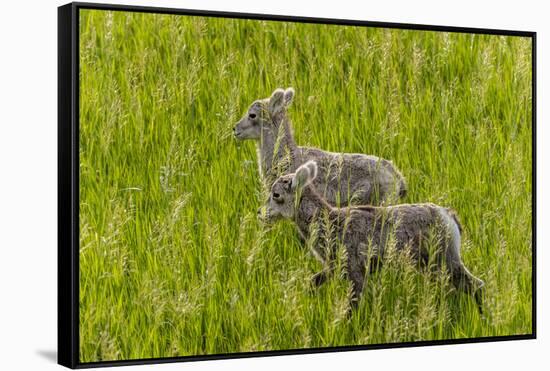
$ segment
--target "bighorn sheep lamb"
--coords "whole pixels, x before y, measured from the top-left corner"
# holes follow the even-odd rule
[[[347,254],[346,273],[352,284],[351,308],[356,306],[363,288],[365,276],[368,267],[376,267],[383,257],[387,242],[392,236],[397,252],[408,248],[413,259],[424,266],[430,261],[436,263],[438,268],[446,267],[453,285],[458,289],[473,294],[481,312],[483,281],[472,275],[464,265],[460,257],[461,237],[461,227],[453,211],[431,203],[419,204],[405,204],[385,207],[363,206],[356,206],[337,208],[330,205],[317,192],[314,186],[318,168],[314,161],[308,161],[293,173],[282,176],[275,181],[265,208],[260,208],[259,215],[270,223],[281,218],[293,220],[306,238],[310,238],[312,234],[312,223],[317,228],[315,241],[310,241],[313,254],[324,264],[324,270],[314,276],[314,284],[319,285],[328,278],[337,248],[334,243],[326,246],[326,241],[336,241],[344,247]],[[436,249],[429,245],[428,240],[431,235],[437,236]],[[321,217],[329,221],[330,229],[320,221]]]
[[[332,205],[365,204],[377,205],[383,203],[392,203],[406,194],[407,186],[404,177],[390,161],[370,155],[327,152],[316,148],[300,147],[295,144],[290,121],[286,112],[295,95],[292,87],[285,90],[279,88],[274,91],[270,98],[256,100],[249,108],[246,114],[234,127],[234,136],[239,140],[251,139],[256,140],[260,173],[268,189],[279,176],[293,172],[302,164],[310,160],[315,160],[319,167],[319,175],[314,181],[314,185],[323,195],[328,203]]]

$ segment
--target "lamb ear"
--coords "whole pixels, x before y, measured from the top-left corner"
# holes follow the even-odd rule
[[[285,92],[282,88],[277,88],[272,94],[269,100],[269,111],[273,114],[275,114],[279,112],[283,109],[284,109],[284,98]]]
[[[313,181],[317,175],[317,165],[315,161],[310,160],[306,163],[302,165],[297,169],[291,185],[291,189],[294,190],[298,188],[302,188]]]
[[[294,89],[291,86],[284,91],[284,101],[285,107],[287,107],[291,104],[294,97],[295,93]]]
[[[304,164],[308,167],[308,168],[310,172],[310,182],[314,180],[317,176],[318,172],[318,166],[316,162],[312,160],[309,161]]]

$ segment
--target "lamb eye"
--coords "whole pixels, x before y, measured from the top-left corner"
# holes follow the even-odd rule
[[[276,192],[275,191],[272,195],[273,200],[278,203],[283,203],[284,200],[282,199],[280,194]]]
[[[256,118],[256,114],[252,113],[250,114],[249,115],[250,120],[251,119],[255,119]]]

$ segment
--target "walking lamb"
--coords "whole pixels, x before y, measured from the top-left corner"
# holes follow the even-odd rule
[[[481,312],[483,281],[472,275],[464,265],[460,257],[461,237],[461,227],[453,211],[431,203],[419,204],[405,204],[385,207],[357,206],[338,208],[331,206],[317,192],[313,185],[318,172],[318,167],[314,161],[309,161],[297,169],[296,173],[288,174],[278,178],[272,186],[270,196],[262,216],[268,223],[282,218],[294,221],[303,235],[309,240],[313,253],[324,265],[324,270],[314,276],[314,284],[321,285],[330,275],[338,243],[345,248],[347,258],[346,265],[347,278],[352,282],[352,290],[351,308],[356,306],[363,288],[367,268],[377,267],[384,255],[387,241],[393,238],[397,251],[408,249],[413,259],[425,267],[429,261],[436,262],[439,268],[445,266],[455,287],[474,296]],[[437,235],[436,249],[430,248],[429,236]],[[321,221],[329,221],[330,229]],[[338,241],[331,244],[326,241]]]
[[[327,152],[316,148],[297,146],[294,140],[290,121],[287,114],[287,109],[294,97],[293,87],[285,90],[279,88],[274,91],[270,98],[256,100],[249,108],[246,114],[234,127],[234,135],[239,140],[251,139],[256,141],[260,174],[267,188],[281,175],[292,173],[302,164],[310,160],[315,160],[319,167],[319,175],[314,181],[314,186],[321,191],[327,202],[332,205],[365,204],[379,205],[385,203],[392,203],[406,194],[407,186],[404,178],[391,161],[371,155]]]

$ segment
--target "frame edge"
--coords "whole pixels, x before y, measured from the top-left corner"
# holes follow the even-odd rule
[[[324,353],[361,350],[390,349],[405,347],[429,346],[521,340],[532,340],[537,338],[536,325],[537,314],[536,307],[536,121],[536,31],[505,30],[450,26],[399,23],[263,14],[171,8],[122,4],[110,4],[79,2],[74,2],[58,7],[58,364],[74,369],[104,367],[200,361]],[[186,356],[89,362],[80,363],[79,354],[79,244],[78,145],[79,133],[78,108],[79,90],[78,19],[79,9],[88,9],[202,16],[228,18],[265,20],[391,28],[427,31],[451,32],[528,37],[532,39],[532,167],[533,173],[532,204],[533,217],[532,282],[533,306],[532,317],[532,332],[529,334],[474,338],[438,340],[336,347],[278,350],[255,352]]]
[[[76,368],[78,361],[78,258],[74,248],[74,224],[78,222],[74,218],[75,207],[73,193],[74,150],[75,100],[76,87],[75,82],[78,76],[75,66],[75,22],[76,14],[74,4],[71,3],[58,7],[58,84],[57,88],[58,96],[58,228],[58,284],[57,347],[58,345],[57,363],[70,368]]]
[[[537,337],[537,202],[537,139],[536,135],[537,131],[537,33],[533,32],[531,36],[532,48],[532,63],[531,67],[532,71],[531,77],[532,89],[531,95],[532,135],[531,143],[532,167],[532,185],[531,189],[532,195],[532,213],[531,217],[532,227],[532,265],[531,269],[532,279],[532,311],[531,315],[532,325],[532,335],[535,340]]]
[[[346,26],[362,26],[412,30],[450,32],[526,37],[532,37],[535,31],[519,30],[492,29],[488,28],[435,25],[416,23],[390,22],[339,18],[332,18],[308,16],[294,16],[279,14],[238,12],[232,11],[210,10],[203,10],[195,8],[183,8],[122,4],[93,3],[85,2],[75,2],[71,3],[77,8],[86,9],[148,13],[157,13],[177,15],[202,16],[241,19],[248,19],[274,21],[343,25]]]

